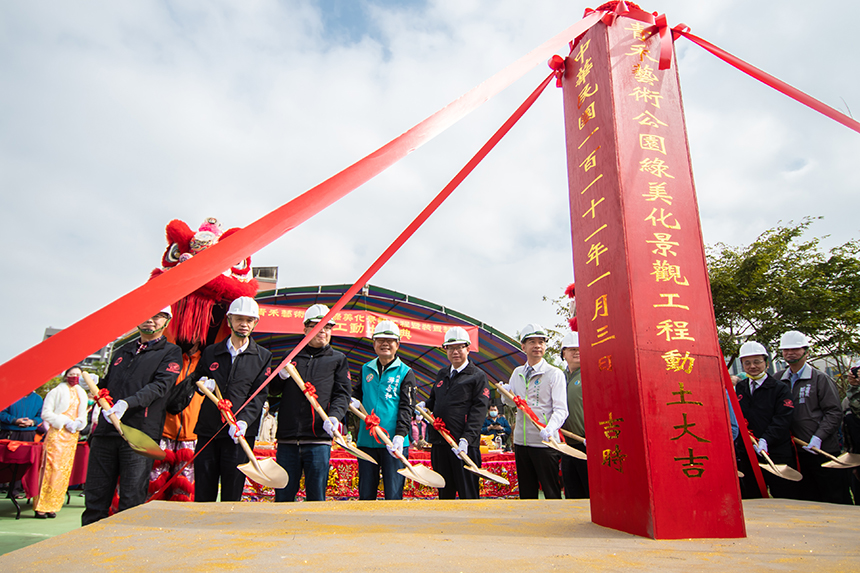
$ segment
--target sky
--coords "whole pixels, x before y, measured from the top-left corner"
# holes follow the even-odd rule
[[[228,227],[247,225],[383,145],[573,23],[599,4],[574,1],[456,0],[193,1],[0,2],[0,240],[9,266],[0,281],[6,328],[0,330],[0,363],[41,341],[45,327],[64,328],[144,283],[162,257],[166,222],[178,217],[194,228],[211,215]],[[561,91],[552,86],[494,151],[371,282],[455,309],[512,335],[529,322],[555,324],[555,310],[542,297],[558,297],[573,279]],[[745,245],[774,225],[820,215],[809,231],[828,248],[858,237],[857,195],[860,136],[739,72],[683,38],[675,46],[705,244]],[[253,266],[279,266],[279,287],[353,283],[549,72],[541,65],[459,123],[353,193],[252,256]],[[685,22],[692,32],[840,110],[860,115],[860,81],[853,58],[860,3],[840,3],[838,14],[798,0],[786,0],[769,10],[752,10],[741,0],[656,0],[641,7],[666,14],[670,25]]]

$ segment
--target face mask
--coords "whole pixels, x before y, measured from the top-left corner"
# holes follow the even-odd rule
[[[80,377],[75,375],[70,375],[72,376],[67,376],[65,380],[70,386],[77,386],[80,380]]]
[[[496,417],[498,415],[498,411],[489,411],[489,416],[492,417]]]

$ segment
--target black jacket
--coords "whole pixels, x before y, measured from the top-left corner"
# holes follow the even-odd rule
[[[216,381],[224,399],[230,400],[234,414],[256,390],[260,387],[271,372],[271,352],[257,344],[253,339],[249,340],[248,347],[233,360],[227,348],[229,339],[207,346],[203,351],[194,373],[182,383],[189,382],[196,391],[196,381],[205,376]],[[220,412],[215,404],[208,397],[202,404],[194,432],[199,436],[210,437],[217,434],[219,438],[229,438],[227,427],[219,432],[223,425]],[[237,420],[245,421],[248,426],[247,435],[252,436],[255,432],[268,391],[264,387],[243,410],[236,415]]]
[[[162,337],[137,354],[138,341],[128,342],[113,353],[111,366],[99,386],[107,389],[114,402],[122,399],[128,403],[128,409],[121,419],[122,423],[142,431],[157,442],[161,438],[166,413],[165,408],[168,390],[174,385],[182,364],[182,354],[180,348]],[[118,436],[115,428],[102,417],[93,433],[94,436]]]
[[[348,364],[346,356],[329,345],[314,353],[307,346],[298,353],[294,361],[296,369],[304,381],[313,385],[317,394],[317,401],[329,416],[342,421],[350,404],[351,386]],[[320,415],[314,412],[309,402],[296,383],[290,379],[285,380],[277,376],[270,383],[272,395],[283,392],[278,415],[278,425],[276,437],[279,441],[327,441],[331,438],[323,429],[323,421]]]
[[[768,453],[775,463],[790,463],[794,458],[794,452],[791,441],[790,430],[794,409],[791,393],[787,385],[768,374],[763,380],[763,384],[750,394],[750,379],[739,381],[735,389],[742,413],[748,428],[757,439],[765,438],[768,446]],[[745,445],[740,440],[749,440],[748,433],[742,423],[736,445],[739,455],[746,456]]]
[[[480,432],[490,403],[490,394],[486,375],[470,361],[466,367],[451,380],[449,376],[451,368],[447,366],[438,371],[426,405],[435,418],[441,418],[454,439],[465,438],[470,446],[478,447],[480,439]],[[448,443],[431,425],[428,429],[428,441],[432,444]]]

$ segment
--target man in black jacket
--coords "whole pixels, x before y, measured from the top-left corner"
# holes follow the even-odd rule
[[[277,461],[289,474],[289,481],[286,487],[275,491],[275,502],[294,502],[299,488],[299,482],[304,471],[307,501],[324,501],[325,497],[334,425],[341,426],[340,422],[345,416],[351,397],[351,384],[347,360],[344,354],[331,348],[330,343],[332,330],[336,323],[332,319],[296,356],[294,365],[305,383],[313,388],[317,400],[330,418],[324,421],[312,408],[306,397],[294,382],[283,382],[290,377],[284,369],[271,382],[271,394],[283,393],[278,416],[277,441]],[[315,304],[307,309],[304,316],[304,330],[306,334],[330,311],[325,305]]]
[[[735,443],[739,469],[745,476],[740,479],[742,498],[757,498],[761,496],[749,459],[744,441],[749,439],[750,431],[757,440],[755,450],[760,456],[763,451],[777,464],[785,464],[795,469],[797,465],[794,448],[791,441],[790,430],[794,407],[789,386],[767,373],[768,355],[764,346],[757,342],[749,341],[740,346],[739,360],[748,378],[737,383],[735,390],[746,425],[741,425],[740,434]],[[796,483],[763,471],[763,476],[772,497],[786,498],[793,497]]]
[[[168,390],[172,388],[179,373],[182,360],[180,347],[166,341],[162,334],[171,317],[169,306],[137,327],[141,337],[121,347],[113,353],[111,366],[100,386],[108,391],[115,404],[103,413],[105,417],[95,428],[91,441],[85,490],[85,510],[82,515],[82,525],[88,525],[106,517],[119,480],[119,512],[141,504],[146,500],[152,460],[134,452],[116,430],[107,417],[111,413],[122,419],[123,423],[142,431],[157,442],[161,435],[165,418],[165,406]]]
[[[457,452],[466,452],[477,466],[481,467],[480,442],[480,432],[490,401],[490,394],[486,374],[468,361],[470,338],[463,327],[453,327],[445,333],[443,347],[452,366],[438,370],[426,404],[418,404],[431,410],[435,419],[443,421],[447,429],[458,443],[457,448],[451,448],[441,435],[431,426],[428,431],[431,448],[431,463],[433,470],[443,476],[447,486],[438,490],[440,499],[455,499],[459,492],[460,499],[479,499],[478,475],[465,470],[464,463],[458,456]]]
[[[260,387],[271,372],[271,352],[255,343],[250,336],[259,319],[259,307],[252,297],[240,297],[232,302],[227,313],[227,321],[232,334],[227,340],[206,347],[191,378],[191,384],[201,379],[207,388],[214,392],[216,386],[237,418],[237,426],[228,425],[225,429],[220,411],[212,401],[207,399],[202,403],[195,430],[198,437],[194,461],[195,483],[195,501],[202,502],[216,501],[218,493],[219,478],[221,483],[221,501],[240,501],[246,477],[236,466],[250,461],[237,441],[248,432],[247,441],[252,450],[262,410],[267,394],[266,389],[261,390],[241,411],[235,413]]]

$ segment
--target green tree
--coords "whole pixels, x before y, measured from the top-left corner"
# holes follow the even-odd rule
[[[554,298],[543,296],[542,300],[551,304],[559,320],[557,323],[551,326],[545,326],[548,332],[549,336],[545,358],[548,362],[562,369],[563,365],[561,358],[561,343],[565,334],[570,331],[569,320],[571,317],[569,302],[570,300],[566,294],[562,294],[561,296]]]
[[[727,359],[734,360],[742,343],[748,340],[756,340],[776,353],[780,335],[788,330],[799,330],[811,339],[814,358],[827,360],[841,382],[853,356],[860,355],[860,339],[857,332],[860,327],[860,242],[852,240],[827,252],[822,251],[819,238],[803,239],[804,235],[815,218],[806,217],[800,222],[780,225],[763,233],[748,247],[733,247],[721,243],[706,249],[715,316],[722,350]]]

